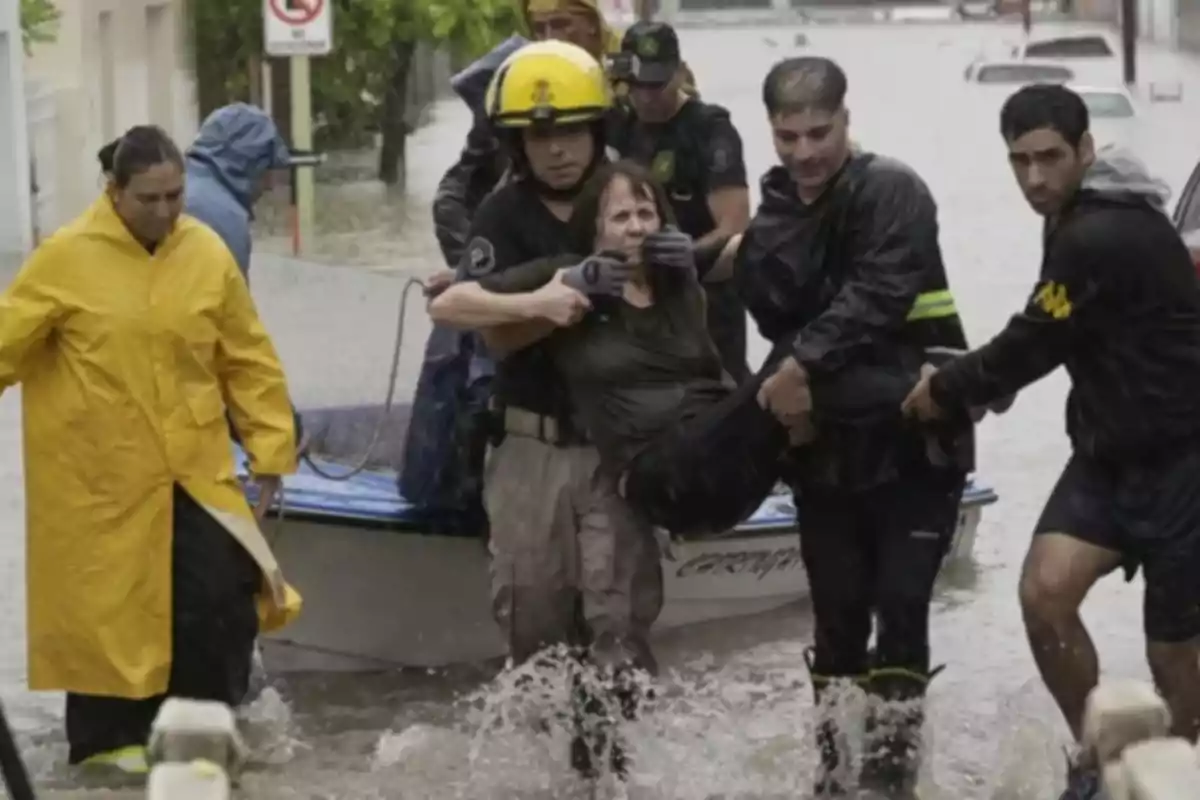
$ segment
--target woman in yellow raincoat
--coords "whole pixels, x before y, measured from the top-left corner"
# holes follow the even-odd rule
[[[238,427],[264,497],[274,496],[281,475],[295,471],[296,445],[291,407],[282,368],[230,252],[215,232],[182,214],[184,171],[180,151],[161,129],[144,125],[128,131],[117,148],[106,192],[86,211],[39,246],[0,298],[0,389],[22,382],[27,524],[28,675],[32,690],[66,690],[69,762],[109,763],[130,771],[144,771],[144,745],[157,708],[166,695],[239,703],[246,692],[253,645],[258,632],[282,625],[298,611],[299,599],[285,584],[236,477],[225,409]]]

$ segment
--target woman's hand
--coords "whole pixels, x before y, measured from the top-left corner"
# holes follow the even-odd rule
[[[253,480],[258,490],[258,498],[254,510],[254,516],[257,522],[261,524],[272,502],[279,496],[282,486],[282,477],[274,475],[255,475]]]
[[[592,296],[602,295],[618,297],[622,296],[624,285],[632,277],[635,268],[622,256],[608,251],[591,256],[574,266],[561,271],[562,283],[585,295]]]
[[[660,231],[647,235],[642,245],[643,259],[647,265],[658,266],[689,272],[695,275],[696,269],[695,247],[693,239],[685,233],[673,228],[666,228]]]

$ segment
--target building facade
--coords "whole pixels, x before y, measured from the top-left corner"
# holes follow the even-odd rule
[[[1176,4],[1177,12],[1177,43],[1182,48],[1196,52],[1200,52],[1200,0],[1177,0]]]
[[[61,16],[56,42],[36,45],[25,63],[29,112],[30,143],[36,189],[34,211],[36,231],[43,237],[85,209],[94,199],[101,185],[95,154],[101,146],[135,124],[157,123],[182,144],[189,142],[198,126],[190,41],[186,34],[186,0],[55,0]]]
[[[22,41],[17,0],[0,0],[0,175],[8,176],[0,187],[0,261],[6,266],[19,262],[32,244],[32,213],[30,199],[30,172],[27,115]]]

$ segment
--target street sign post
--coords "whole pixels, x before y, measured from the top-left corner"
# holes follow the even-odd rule
[[[271,56],[317,56],[329,54],[332,50],[332,0],[264,0],[264,32],[266,53]]]
[[[289,57],[289,67],[292,134],[291,147],[296,150],[311,151],[313,145],[311,100],[310,57],[328,55],[333,50],[332,0],[263,0],[265,52],[270,56]],[[293,237],[295,255],[300,255],[303,247],[308,244],[313,229],[314,207],[314,185],[312,165],[293,167],[294,226]]]

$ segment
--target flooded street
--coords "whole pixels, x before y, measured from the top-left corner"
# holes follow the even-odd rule
[[[792,47],[795,28],[684,30],[682,48],[705,98],[729,107],[744,140],[750,175],[757,176],[774,163],[769,133],[759,99],[760,80],[774,60],[803,52],[833,56],[849,74],[852,136],[862,147],[907,161],[929,182],[940,205],[941,239],[953,289],[973,343],[982,343],[1023,303],[1038,269],[1040,221],[1025,204],[1008,169],[996,116],[1008,89],[965,84],[962,70],[978,51],[1020,36],[1017,26],[936,24],[923,26],[809,27],[805,48]],[[1063,426],[1066,379],[1061,371],[1025,393],[1006,416],[988,419],[980,428],[979,476],[1000,493],[1000,503],[986,509],[973,563],[950,571],[937,598],[932,633],[935,660],[949,666],[931,687],[932,760],[929,782],[938,800],[1050,797],[1053,776],[1062,772],[1062,725],[1035,677],[1016,603],[1016,579],[1031,529],[1068,452]],[[535,738],[522,720],[496,724],[503,688],[467,701],[486,672],[465,670],[452,675],[406,673],[288,677],[249,712],[262,765],[244,779],[245,796],[257,798],[513,799],[567,797],[566,741]],[[805,797],[812,761],[807,719],[811,695],[800,653],[809,640],[809,620],[802,608],[672,633],[659,639],[667,697],[631,734],[639,761],[632,797],[687,799]],[[317,250],[320,262],[350,262],[369,269],[338,268],[283,257],[279,238],[262,243],[251,276],[252,290],[285,361],[297,406],[383,402],[403,277],[422,276],[440,267],[429,226],[429,202],[435,182],[456,155],[469,117],[464,107],[444,102],[430,125],[410,138],[410,200],[389,212],[373,187],[342,194],[322,188],[331,215],[389,221],[386,234],[363,224],[348,233],[329,234]],[[62,697],[24,691],[23,502],[18,391],[0,398],[1,512],[9,530],[0,551],[0,692],[34,769],[52,797],[124,797],[107,790],[71,791],[60,730]],[[1200,62],[1143,46],[1138,71],[1143,87],[1153,80],[1182,82],[1183,103],[1142,105],[1130,136],[1139,155],[1178,192],[1200,153]],[[1115,577],[1104,581],[1084,608],[1106,673],[1143,677],[1140,582],[1128,586]],[[414,385],[428,324],[419,303],[408,313],[399,396],[408,397]],[[753,358],[765,356],[763,342],[755,341]]]

